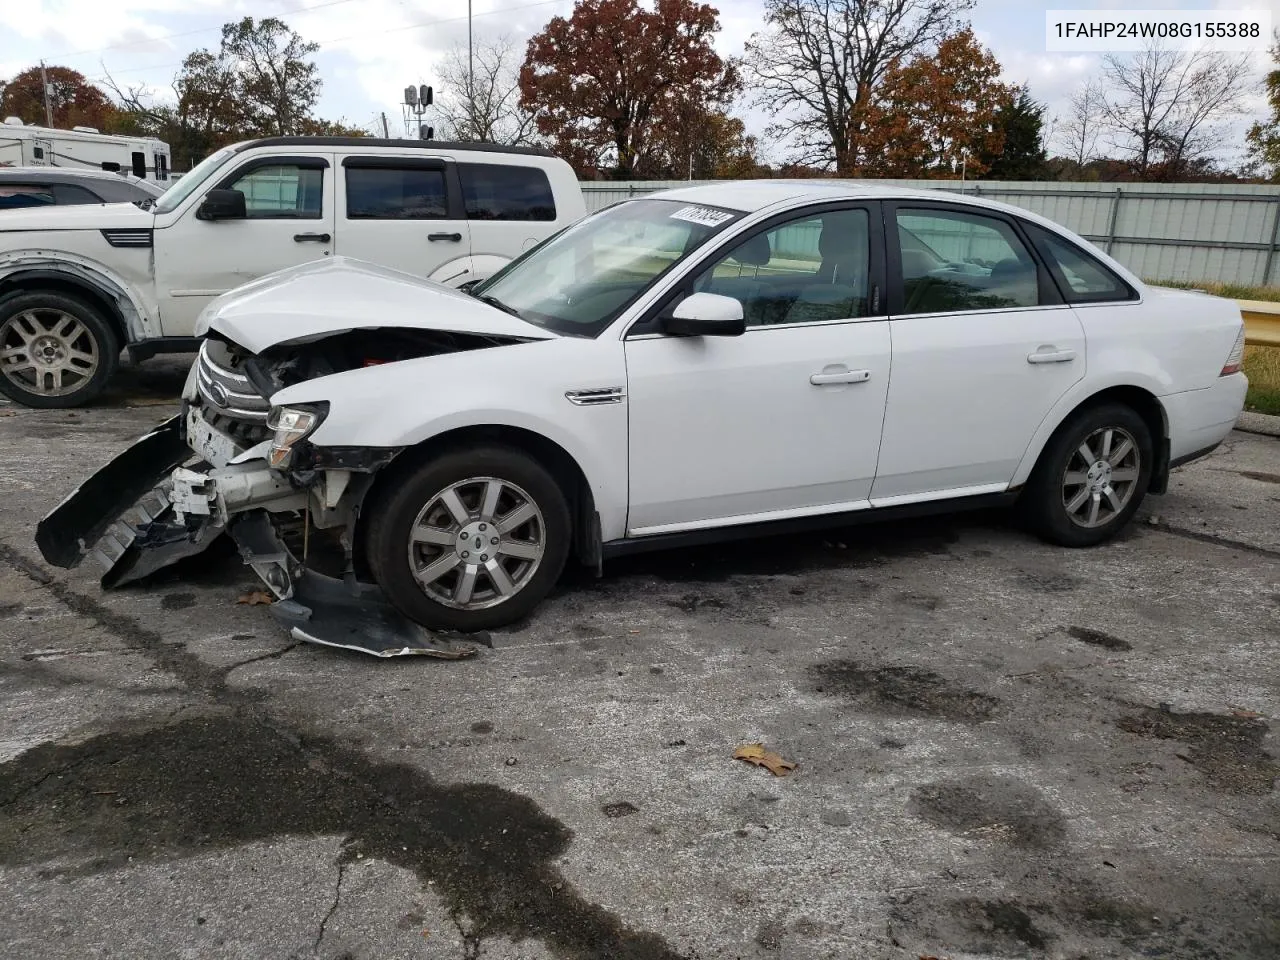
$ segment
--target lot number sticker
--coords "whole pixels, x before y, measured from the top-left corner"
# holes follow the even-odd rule
[[[717,226],[732,218],[733,214],[697,206],[687,206],[671,214],[669,218],[681,220],[712,227]]]

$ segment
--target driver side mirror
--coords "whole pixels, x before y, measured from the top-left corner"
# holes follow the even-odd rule
[[[677,304],[671,316],[664,320],[662,328],[665,333],[677,336],[740,336],[746,331],[742,302],[733,298],[699,291],[687,297]]]
[[[212,221],[238,219],[245,219],[247,215],[245,197],[242,191],[229,189],[213,189],[208,192],[199,207],[196,214],[197,219]]]

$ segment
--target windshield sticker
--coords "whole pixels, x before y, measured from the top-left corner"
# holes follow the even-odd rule
[[[717,226],[733,218],[732,214],[708,208],[697,206],[687,206],[669,215],[671,219],[677,219],[711,227]]]

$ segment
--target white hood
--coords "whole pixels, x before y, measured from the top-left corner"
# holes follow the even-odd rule
[[[527,322],[449,287],[352,258],[335,257],[281,270],[239,287],[213,300],[200,315],[194,333],[200,337],[213,331],[256,354],[280,343],[303,342],[351,330],[384,328],[433,330],[542,340],[555,338],[557,334]]]
[[[93,230],[127,228],[153,228],[154,214],[130,202],[104,204],[80,204],[0,211],[0,234],[12,231],[38,231]]]

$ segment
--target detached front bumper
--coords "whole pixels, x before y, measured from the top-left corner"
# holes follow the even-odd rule
[[[44,559],[57,567],[73,568],[91,556],[104,570],[101,581],[104,590],[128,584],[205,550],[225,531],[235,540],[242,556],[278,599],[271,610],[296,639],[357,650],[382,657],[414,653],[456,659],[474,654],[474,646],[459,646],[418,626],[390,606],[377,586],[357,581],[349,571],[341,579],[318,573],[292,554],[271,516],[305,525],[311,521],[313,504],[323,511],[346,484],[335,490],[326,476],[315,495],[268,467],[259,447],[219,451],[223,466],[212,466],[195,458],[210,455],[207,438],[198,434],[203,422],[188,411],[163,423],[99,470],[37,524],[35,540]],[[488,641],[484,637],[468,636],[471,643]]]

